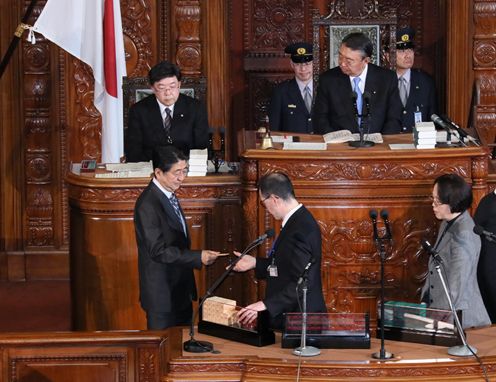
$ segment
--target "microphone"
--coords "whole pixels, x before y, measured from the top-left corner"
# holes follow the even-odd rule
[[[442,260],[439,255],[438,251],[435,250],[432,246],[428,240],[424,239],[421,242],[422,248],[429,254],[434,258],[434,260],[440,264],[442,263]]]
[[[461,138],[466,139],[471,142],[478,146],[480,146],[480,145],[477,139],[471,136],[463,129],[458,125],[451,120],[445,115],[442,115],[441,118],[443,119],[449,124],[455,128]]]
[[[357,104],[357,100],[358,96],[356,92],[354,91],[351,92],[351,97],[355,114],[355,116],[357,119],[360,115],[358,111]]]
[[[369,91],[364,91],[363,96],[362,95],[363,99],[365,105],[366,113],[364,116],[370,117],[370,101],[371,95]]]
[[[369,215],[372,221],[373,227],[373,239],[376,243],[379,239],[377,227],[377,216],[378,218],[377,210],[373,209],[372,208],[369,212]]]
[[[190,329],[190,340],[183,342],[183,349],[188,352],[198,353],[205,352],[213,352],[213,344],[207,341],[199,341],[194,338],[194,323],[201,308],[206,299],[210,297],[213,293],[222,283],[232,271],[239,260],[250,251],[262,243],[266,239],[274,236],[275,231],[271,228],[266,230],[264,234],[260,236],[249,244],[239,257],[238,257],[228,266],[224,272],[210,287],[205,294],[199,301],[197,309],[193,313]]]
[[[473,232],[480,236],[482,236],[487,240],[491,242],[496,242],[496,234],[493,233],[489,231],[484,230],[482,226],[478,225],[477,225],[473,227]]]
[[[392,240],[392,231],[391,231],[389,222],[388,217],[388,212],[386,209],[382,209],[384,210],[381,210],[381,218],[383,219],[386,229],[386,235],[384,238],[388,240]]]
[[[308,272],[311,267],[316,261],[314,257],[311,257],[309,262],[308,263],[305,267],[301,275],[298,280],[297,285],[300,285],[307,276]]]
[[[432,114],[431,117],[431,121],[445,130],[449,133],[453,132],[452,131],[452,129],[451,125],[436,114]]]
[[[267,229],[264,234],[261,235],[251,243],[257,243],[257,245],[261,243],[268,238],[272,238],[275,234],[275,233],[274,229],[270,228],[271,229]]]

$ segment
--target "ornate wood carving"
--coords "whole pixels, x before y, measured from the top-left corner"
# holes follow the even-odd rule
[[[27,237],[25,242],[29,246],[51,246],[55,245],[54,228],[54,192],[52,185],[54,178],[53,173],[56,161],[53,161],[52,140],[52,125],[54,116],[50,107],[52,92],[51,74],[50,49],[48,41],[41,36],[37,36],[38,43],[34,46],[27,43],[22,43],[24,92],[23,96],[26,145],[24,149],[25,163],[25,183],[26,201],[25,220]],[[43,7],[38,6],[32,21]]]
[[[152,382],[156,381],[159,375],[160,360],[157,353],[156,349],[141,348],[138,349],[139,363],[139,382]]]
[[[128,77],[134,77],[146,75],[148,71],[154,63],[153,60],[152,48],[153,36],[155,32],[152,28],[153,22],[151,0],[123,0],[121,3],[121,11],[126,60],[127,74]],[[161,20],[160,26],[163,28],[169,24],[166,20]],[[168,1],[162,1],[163,5],[167,12],[168,5]],[[167,44],[162,45],[167,46]]]
[[[185,75],[197,76],[201,74],[202,56],[202,49],[200,41],[201,9],[199,0],[177,0],[175,10],[177,33],[176,63],[181,67],[181,71]]]

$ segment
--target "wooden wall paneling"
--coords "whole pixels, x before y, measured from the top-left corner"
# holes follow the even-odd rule
[[[22,145],[23,122],[20,117],[22,113],[22,106],[20,101],[22,92],[20,67],[22,62],[22,54],[18,48],[14,53],[0,81],[0,108],[2,116],[0,120],[0,232],[0,280],[20,281],[25,279],[23,254],[19,251],[23,250],[23,217],[22,213],[23,199],[23,177],[24,171]],[[6,52],[21,15],[22,9],[18,1],[8,0],[0,2],[0,51],[2,55]]]
[[[16,334],[5,334],[0,337],[0,352],[2,359],[0,363],[0,377],[4,382],[27,381],[65,381],[124,382],[145,382],[162,380],[166,371],[167,344],[169,340],[168,332],[156,333],[123,332],[103,333],[83,332],[85,333],[52,333],[48,335],[40,333]]]
[[[202,13],[204,16],[206,32],[205,47],[205,61],[206,67],[205,72],[208,80],[207,93],[207,104],[209,120],[209,124],[214,134],[213,148],[220,151],[222,144],[227,159],[231,159],[231,143],[232,137],[230,129],[227,129],[231,110],[229,89],[230,61],[228,42],[228,6],[226,1],[222,0],[209,0],[202,3]],[[222,141],[221,134],[224,136]]]
[[[446,111],[451,119],[462,126],[466,126],[468,120],[474,77],[472,67],[472,57],[468,52],[472,51],[472,45],[473,33],[472,29],[473,15],[473,9],[472,0],[446,0],[446,70]]]

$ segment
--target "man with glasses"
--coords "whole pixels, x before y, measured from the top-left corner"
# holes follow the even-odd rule
[[[285,53],[291,55],[290,60],[290,65],[294,73],[294,78],[283,82],[276,86],[272,93],[269,109],[269,119],[270,129],[274,131],[284,131],[300,133],[313,133],[312,123],[313,85],[313,52],[312,45],[304,42],[299,42],[286,46]]]
[[[251,269],[255,269],[256,278],[267,280],[265,298],[246,307],[238,313],[240,321],[245,324],[250,324],[255,320],[259,311],[269,310],[271,328],[281,329],[283,325],[283,313],[296,312],[301,312],[302,296],[301,284],[298,288],[300,278],[309,264],[308,277],[307,312],[322,313],[327,312],[322,292],[321,269],[321,234],[319,226],[310,212],[296,199],[291,181],[285,174],[276,172],[262,176],[259,182],[259,195],[260,201],[269,213],[277,220],[282,220],[282,227],[280,232],[267,256],[263,258],[244,255],[236,265],[234,271],[244,272]],[[234,253],[239,256],[239,252]]]
[[[162,330],[172,326],[191,324],[192,315],[192,300],[197,300],[197,294],[193,270],[204,265],[209,265],[215,261],[220,252],[208,250],[191,250],[191,241],[184,215],[175,194],[182,184],[188,172],[187,158],[183,152],[172,145],[155,147],[152,154],[153,158],[154,176],[137,200],[134,213],[135,232],[138,249],[138,263],[141,306],[146,313],[148,330]]]
[[[373,46],[369,38],[360,32],[353,32],[344,37],[339,49],[339,66],[324,72],[319,78],[319,82],[314,109],[314,131],[319,134],[346,129],[354,133],[359,132],[359,127],[364,126],[364,133],[373,133],[394,134],[400,132],[401,114],[402,108],[398,91],[398,83],[396,74],[392,71],[370,63],[373,52]]]
[[[149,81],[153,94],[138,102],[129,109],[128,127],[125,136],[125,153],[127,162],[148,161],[152,159],[152,151],[155,146],[171,144],[180,149],[188,156],[190,149],[204,149],[208,147],[209,131],[207,113],[204,104],[193,98],[180,93],[181,81],[181,72],[177,66],[167,61],[162,61],[149,70]]]

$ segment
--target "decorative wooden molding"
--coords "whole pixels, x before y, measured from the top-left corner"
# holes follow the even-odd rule
[[[176,62],[179,66],[183,75],[197,76],[201,75],[202,57],[202,49],[200,37],[201,12],[200,1],[196,0],[176,0],[175,12],[177,33],[176,44]]]

